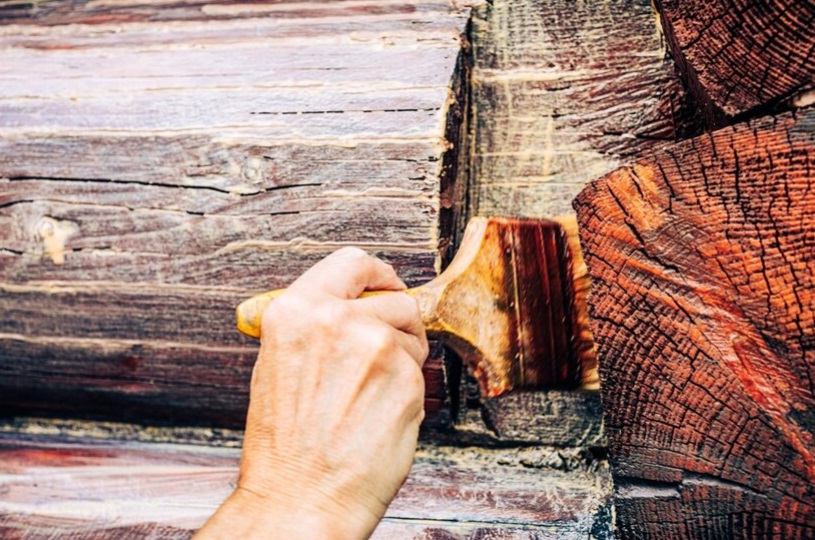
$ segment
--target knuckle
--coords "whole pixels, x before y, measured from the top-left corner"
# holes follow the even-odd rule
[[[414,361],[405,359],[399,374],[400,379],[404,385],[405,394],[408,400],[412,402],[423,400],[425,391],[425,379],[422,371]]]
[[[339,249],[332,254],[333,257],[353,259],[360,259],[367,258],[369,255],[363,250],[357,247],[351,246],[347,246]]]
[[[273,300],[266,309],[265,313],[278,314],[283,314],[289,312],[298,310],[303,301],[297,293],[288,290]]]
[[[426,387],[425,379],[421,369],[413,362],[413,368],[408,378],[411,389],[421,402],[423,400]]]
[[[337,328],[351,320],[353,315],[351,306],[346,301],[335,301],[331,302],[324,302],[316,309],[314,309],[311,315],[311,319],[315,325],[322,330],[332,330]]]
[[[396,341],[393,331],[383,325],[378,325],[371,330],[368,339],[372,351],[378,359],[384,359],[384,357],[393,351]]]
[[[411,415],[415,414],[424,409],[424,401],[426,389],[425,381],[422,372],[414,362],[407,362],[407,364],[412,364],[413,368],[408,368],[400,373],[401,379],[401,395],[402,409]]]
[[[297,295],[286,292],[275,299],[266,307],[262,314],[261,321],[262,332],[267,335],[276,328],[287,321],[290,321],[293,317],[296,318],[302,306],[302,302],[298,300]]]
[[[429,357],[430,353],[430,346],[425,333],[424,334],[424,330],[419,337],[420,350],[421,358],[419,359],[422,363]]]

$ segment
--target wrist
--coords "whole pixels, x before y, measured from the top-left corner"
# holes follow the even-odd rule
[[[196,538],[200,540],[207,539],[230,538],[255,539],[280,538],[326,540],[339,538],[351,540],[367,538],[372,531],[370,524],[338,509],[328,508],[324,503],[316,504],[306,500],[292,501],[258,494],[243,487],[238,487],[199,532]]]

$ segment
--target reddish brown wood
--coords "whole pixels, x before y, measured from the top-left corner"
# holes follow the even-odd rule
[[[237,476],[239,451],[235,449],[156,443],[79,441],[68,438],[0,434],[0,536],[10,539],[99,538],[187,538],[200,526],[234,487]],[[539,449],[485,451],[423,446],[418,452],[415,466],[373,537],[378,540],[412,538],[433,539],[547,539],[576,540],[585,538],[596,512],[604,512],[602,490],[593,471],[562,462],[570,452]],[[600,474],[600,482],[609,482],[607,475]]]
[[[285,286],[313,262],[343,245],[356,244],[393,263],[404,280],[414,285],[433,278],[456,225],[457,138],[466,131],[466,85],[459,57],[468,12],[441,1],[395,3],[303,2],[53,2],[0,4],[0,254],[0,412],[40,412],[151,421],[238,426],[243,423],[253,346],[235,331],[233,309],[239,300],[270,288]],[[446,393],[439,354],[428,363],[428,422],[440,422]]]
[[[599,347],[605,414],[617,495],[619,524],[624,536],[635,538],[808,538],[815,535],[815,225],[815,109],[743,124],[684,142],[598,180],[580,194],[576,204],[593,289],[590,297],[594,335]]]
[[[811,103],[815,94],[815,2],[788,0],[717,0],[698,2],[675,0],[656,0],[655,4],[672,54],[681,73],[711,126],[721,126],[739,117],[754,116],[785,99]]]

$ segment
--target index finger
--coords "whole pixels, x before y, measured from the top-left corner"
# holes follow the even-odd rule
[[[397,275],[392,266],[379,259],[368,254],[361,249],[348,247],[338,250],[314,265],[292,284],[290,288],[303,289],[323,292],[342,299],[357,299],[361,293],[367,290],[390,290],[397,291],[406,289],[405,285]]]
[[[390,293],[365,297],[352,301],[356,307],[385,323],[397,330],[402,337],[400,341],[403,347],[416,360],[421,368],[430,352],[419,306],[416,300],[403,293]]]

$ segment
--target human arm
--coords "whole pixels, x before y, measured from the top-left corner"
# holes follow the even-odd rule
[[[239,483],[236,490],[201,530],[197,538],[366,538],[372,532],[410,470],[423,412],[424,384],[421,367],[427,355],[427,344],[416,301],[402,293],[357,298],[364,290],[405,290],[391,266],[356,249],[343,249],[316,264],[270,305],[263,317],[261,349],[253,372]]]

